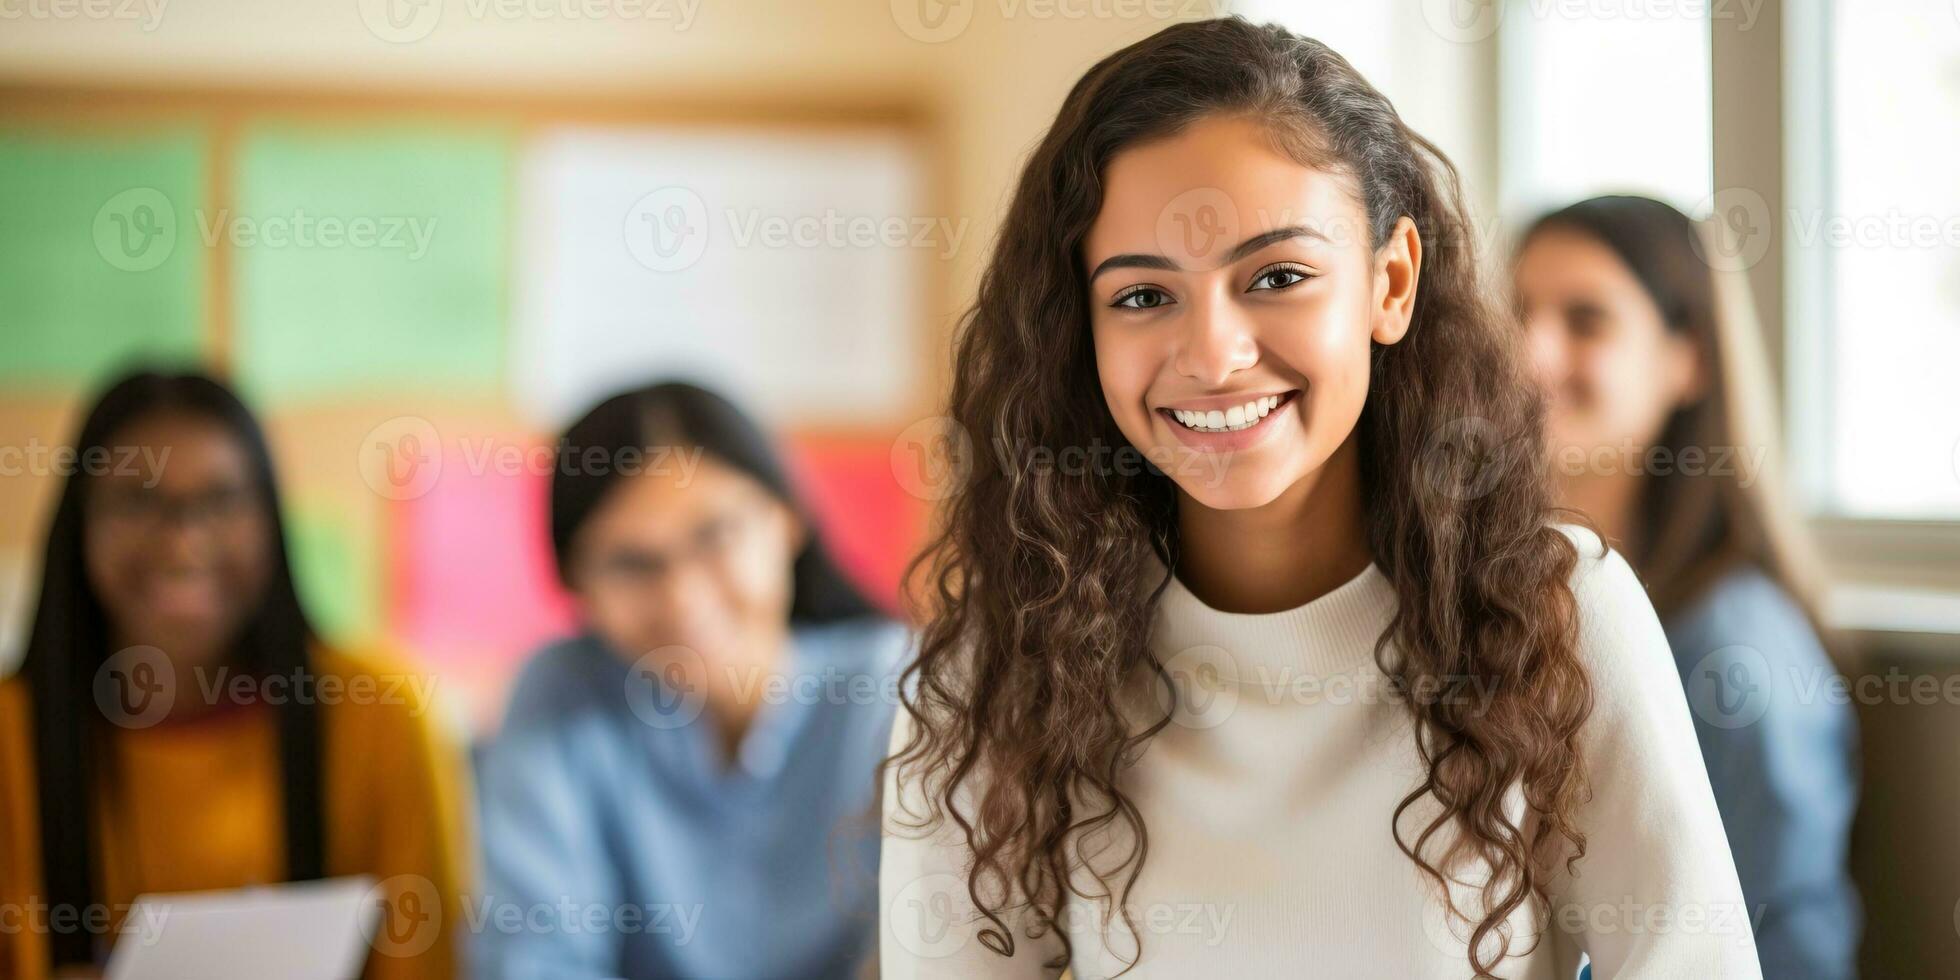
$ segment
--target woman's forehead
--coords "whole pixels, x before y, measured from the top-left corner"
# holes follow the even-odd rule
[[[1116,155],[1106,169],[1101,208],[1084,241],[1084,257],[1091,267],[1116,254],[1164,254],[1181,267],[1215,266],[1236,246],[1251,238],[1288,227],[1308,227],[1333,244],[1367,240],[1364,209],[1358,204],[1350,175],[1302,165],[1278,148],[1263,128],[1245,119],[1203,119],[1175,134],[1134,146]]]

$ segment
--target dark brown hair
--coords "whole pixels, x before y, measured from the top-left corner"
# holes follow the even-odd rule
[[[798,625],[814,625],[880,614],[837,565],[814,518],[771,439],[758,424],[730,400],[712,391],[684,381],[664,381],[621,392],[598,403],[570,426],[559,440],[550,486],[550,524],[553,549],[562,583],[576,589],[572,568],[577,533],[601,505],[638,470],[620,465],[591,465],[589,459],[657,458],[656,449],[697,449],[755,481],[793,512],[806,528],[803,545],[793,560],[791,622]]]
[[[94,694],[95,677],[112,653],[107,615],[88,577],[84,553],[89,497],[98,478],[75,472],[64,480],[46,539],[38,598],[21,669],[30,690],[44,898],[50,909],[50,960],[53,967],[96,962],[98,937],[79,924],[91,922],[90,907],[101,902],[102,872],[94,834],[96,801],[112,772],[106,723]],[[316,635],[301,606],[288,558],[271,453],[259,424],[234,393],[217,380],[199,373],[162,373],[142,369],[119,378],[102,390],[72,443],[77,459],[107,451],[131,425],[167,413],[189,413],[219,423],[247,456],[269,535],[270,579],[235,642],[231,664],[248,671],[294,676],[311,671]],[[318,708],[308,699],[291,698],[275,708],[286,881],[304,881],[324,876],[324,842],[321,733]]]
[[[1664,202],[1636,196],[1602,196],[1582,201],[1543,216],[1529,228],[1517,251],[1547,230],[1572,231],[1606,246],[1629,270],[1657,308],[1666,329],[1692,342],[1708,382],[1699,396],[1675,408],[1654,444],[1678,460],[1686,449],[1775,452],[1774,395],[1766,376],[1758,328],[1747,302],[1747,285],[1732,273],[1717,272],[1695,222]],[[1793,596],[1815,626],[1822,627],[1814,605],[1809,542],[1783,508],[1773,466],[1755,473],[1730,467],[1690,473],[1677,468],[1643,477],[1637,507],[1638,533],[1621,544],[1663,618],[1700,598],[1727,573],[1744,565],[1759,568]]]
[[[1506,919],[1541,898],[1556,863],[1583,855],[1585,839],[1572,818],[1586,791],[1577,738],[1593,704],[1590,682],[1577,653],[1573,542],[1550,523],[1536,398],[1479,272],[1456,172],[1343,58],[1319,42],[1232,18],[1176,25],[1104,59],[1077,83],[1024,170],[974,305],[961,322],[948,415],[978,444],[1049,448],[1126,445],[1104,403],[1094,362],[1079,247],[1101,206],[1104,169],[1122,150],[1219,113],[1257,119],[1297,161],[1351,177],[1377,248],[1402,216],[1414,220],[1425,244],[1411,326],[1401,343],[1373,348],[1369,394],[1358,427],[1368,549],[1398,595],[1398,611],[1376,647],[1376,662],[1399,691],[1488,689],[1485,699],[1407,699],[1426,776],[1385,820],[1408,857],[1447,895],[1444,875],[1469,862],[1490,871],[1470,939],[1470,968],[1485,977],[1510,950]],[[1153,599],[1166,582],[1152,561],[1176,568],[1175,493],[1164,475],[1115,467],[1074,471],[1000,463],[977,466],[943,513],[942,529],[915,566],[934,607],[905,687],[912,733],[888,763],[929,809],[900,821],[920,830],[955,823],[973,853],[968,895],[988,920],[981,942],[1006,955],[1017,942],[1002,913],[1026,910],[1032,936],[1054,929],[1070,955],[1060,921],[1077,843],[1103,829],[1127,830],[1135,843],[1096,896],[1124,908],[1149,847],[1139,811],[1122,789],[1124,771],[1171,713],[1137,730],[1119,692],[1137,675],[1176,693],[1148,645]],[[1505,811],[1511,791],[1520,789],[1527,813]]]

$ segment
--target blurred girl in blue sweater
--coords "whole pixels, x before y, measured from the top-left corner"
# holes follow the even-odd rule
[[[480,972],[507,977],[847,977],[869,951],[875,920],[878,844],[871,812],[875,768],[886,746],[905,632],[879,614],[837,571],[762,431],[729,402],[696,386],[668,383],[626,393],[600,404],[563,435],[551,487],[552,534],[561,576],[578,600],[586,632],[539,652],[522,672],[500,732],[484,753],[480,775],[488,893],[475,929]]]
[[[1528,229],[1513,274],[1534,367],[1547,398],[1550,453],[1563,504],[1587,514],[1639,573],[1663,622],[1695,719],[1700,746],[1756,928],[1757,945],[1765,977],[1833,980],[1854,975],[1861,909],[1845,860],[1857,795],[1856,723],[1823,642],[1812,606],[1805,539],[1777,497],[1773,395],[1744,286],[1693,222],[1665,203],[1638,197],[1600,197],[1549,214]]]

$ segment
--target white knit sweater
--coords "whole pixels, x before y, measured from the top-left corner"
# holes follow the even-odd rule
[[[1391,834],[1392,811],[1422,779],[1407,706],[1390,693],[1375,663],[1374,645],[1395,610],[1395,592],[1372,565],[1344,586],[1297,609],[1263,616],[1211,610],[1175,580],[1159,601],[1151,643],[1181,687],[1180,710],[1122,781],[1148,829],[1148,855],[1127,902],[1135,928],[1103,920],[1109,902],[1073,897],[1061,922],[1073,941],[1072,975],[1083,980],[1114,975],[1135,958],[1133,978],[1460,978],[1469,976],[1469,923],[1445,913],[1440,891],[1400,849]],[[1591,674],[1596,704],[1582,736],[1592,796],[1577,814],[1589,844],[1574,873],[1551,881],[1551,905],[1532,903],[1511,918],[1514,935],[1498,973],[1511,978],[1572,978],[1586,953],[1598,978],[1759,978],[1750,923],[1673,661],[1654,612],[1629,566],[1588,532],[1568,527],[1582,554],[1572,582],[1581,616],[1581,652]],[[1021,916],[1006,917],[1018,934],[1014,957],[1003,957],[983,946],[966,888],[969,853],[953,829],[922,839],[894,822],[895,807],[924,812],[915,781],[886,785],[886,832],[881,869],[881,971],[886,978],[1035,978],[1062,947],[1054,933],[1031,939]],[[1114,832],[1084,844],[1081,859],[1101,865],[1124,853]],[[1408,838],[1437,811],[1427,798],[1402,819]],[[1458,912],[1477,912],[1478,888],[1453,886]],[[901,745],[910,723],[901,710],[893,745]],[[1094,880],[1077,870],[1077,885],[1095,895]],[[1464,869],[1456,877],[1477,884],[1477,871]]]

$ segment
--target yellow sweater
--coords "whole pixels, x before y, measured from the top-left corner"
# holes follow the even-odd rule
[[[463,809],[466,768],[451,742],[439,734],[424,697],[427,680],[376,662],[322,651],[313,659],[316,675],[347,685],[337,694],[322,693],[325,865],[328,876],[366,874],[387,883],[400,905],[399,919],[377,934],[366,975],[371,980],[455,977],[465,943],[461,900],[471,857]],[[275,719],[270,709],[245,706],[181,723],[142,728],[110,728],[119,784],[97,795],[97,868],[107,892],[95,897],[118,916],[137,895],[229,888],[284,880],[284,838]],[[45,907],[29,690],[24,676],[0,682],[0,977],[40,980],[48,975],[48,936],[32,916]]]

